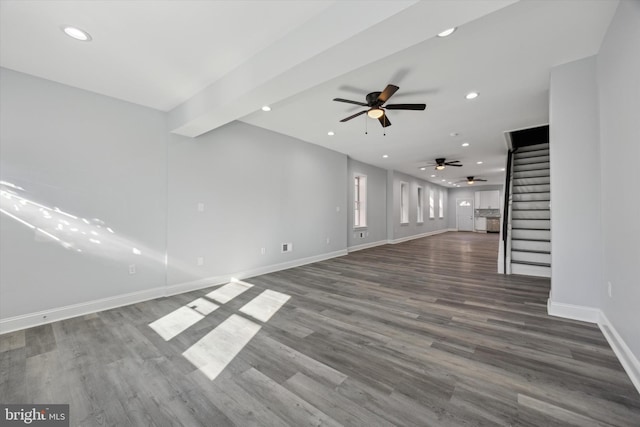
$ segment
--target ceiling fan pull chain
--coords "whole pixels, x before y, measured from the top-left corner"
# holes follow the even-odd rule
[[[368,121],[367,122],[367,117],[365,114],[364,118],[365,126],[365,135],[369,134],[368,133],[368,129],[367,125]]]

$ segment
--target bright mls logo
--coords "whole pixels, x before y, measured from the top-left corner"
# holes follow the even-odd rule
[[[5,426],[22,426],[26,425],[46,427],[69,427],[69,404],[63,404],[41,405],[0,404],[0,425]]]

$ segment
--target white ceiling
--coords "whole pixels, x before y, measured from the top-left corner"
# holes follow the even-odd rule
[[[503,131],[548,123],[549,68],[597,53],[618,2],[603,0],[516,1],[512,0],[350,1],[77,1],[34,1],[0,0],[0,66],[168,112],[169,125],[175,133],[196,136],[236,119],[345,153],[358,160],[441,183],[441,179],[454,182],[471,175],[488,179],[490,184],[502,183],[506,149]],[[392,124],[384,133],[378,122],[362,116],[344,124],[337,122],[360,108],[331,101],[335,97],[364,101],[367,92],[380,91],[390,82],[401,87],[389,103],[427,103],[426,111],[389,111]],[[432,170],[421,172],[419,166],[437,157],[462,160],[463,168],[448,168],[431,179]],[[90,32],[94,40],[86,44],[66,37],[59,28],[68,23]],[[436,38],[434,34],[453,25],[459,29],[448,38]],[[470,102],[463,96],[473,89],[481,95]],[[258,109],[268,103],[273,111],[266,113]]]

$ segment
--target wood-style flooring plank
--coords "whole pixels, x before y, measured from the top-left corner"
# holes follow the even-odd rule
[[[5,403],[70,403],[72,426],[134,425],[163,426],[301,426],[305,425],[402,426],[640,426],[640,398],[597,325],[548,316],[545,309],[550,287],[549,278],[496,275],[497,234],[446,233],[394,245],[379,246],[325,261],[246,279],[245,292],[224,293],[238,286],[214,287],[123,307],[0,336],[0,402]],[[233,315],[260,325],[260,329],[212,381],[183,354]],[[215,303],[219,307],[167,341],[148,325],[198,299],[205,307]],[[233,340],[220,333],[220,339],[209,342],[206,355],[218,357]],[[264,293],[280,296],[277,303],[261,304]]]

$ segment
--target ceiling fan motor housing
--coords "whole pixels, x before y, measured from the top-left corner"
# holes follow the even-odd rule
[[[381,92],[372,92],[368,94],[367,93],[366,100],[367,103],[370,107],[379,106],[383,103],[378,101],[379,95],[380,97]]]

